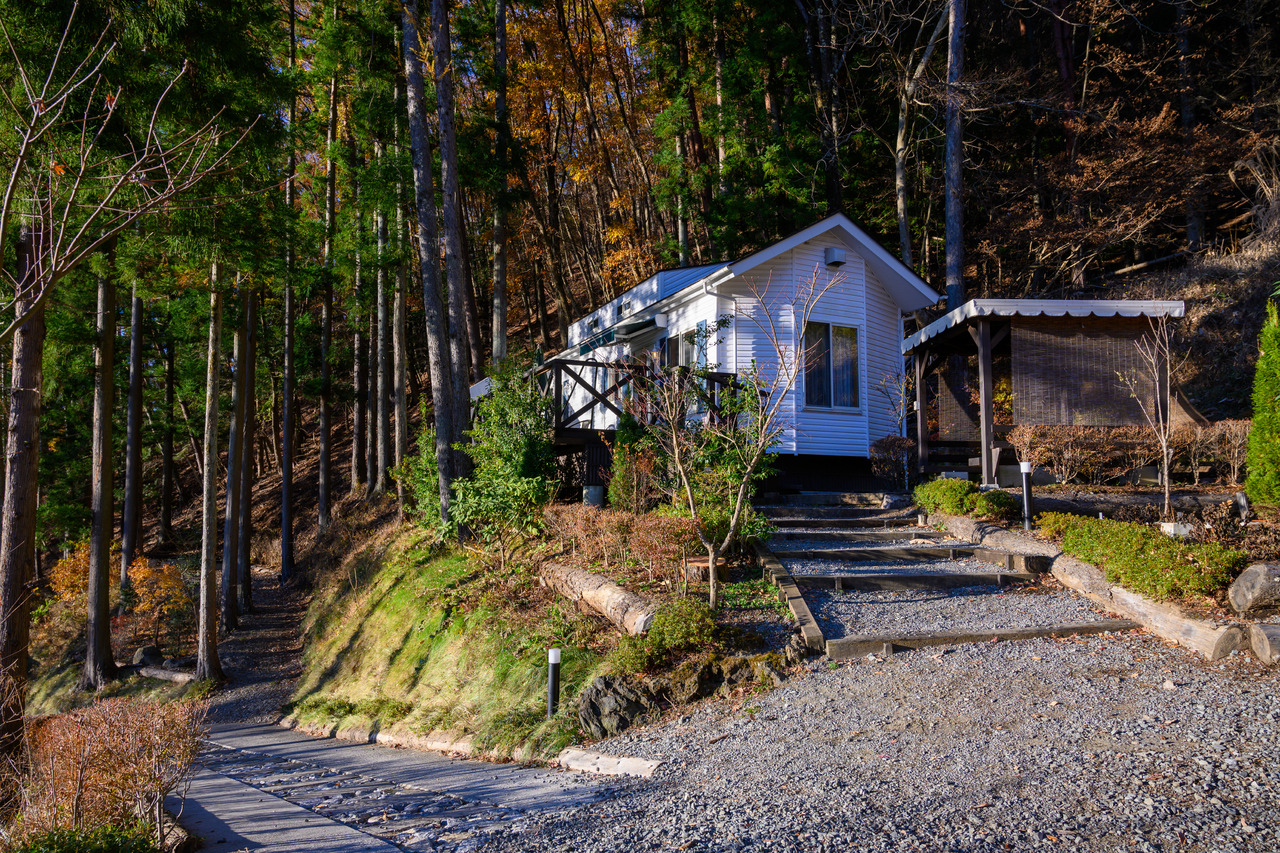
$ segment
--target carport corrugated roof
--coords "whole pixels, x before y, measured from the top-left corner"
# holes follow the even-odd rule
[[[1158,317],[1162,316],[1182,317],[1185,309],[1183,301],[1139,300],[1060,300],[1036,299],[976,299],[968,302],[926,326],[902,342],[902,353],[906,355],[925,342],[945,332],[963,325],[970,319],[987,316],[1004,317],[1064,316],[1083,317]]]

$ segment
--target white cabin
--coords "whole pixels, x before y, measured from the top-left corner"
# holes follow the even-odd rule
[[[809,352],[809,361],[784,402],[787,432],[776,450],[783,455],[780,466],[796,472],[853,470],[831,457],[867,459],[871,443],[902,429],[879,385],[884,378],[902,375],[903,315],[935,304],[941,296],[846,216],[838,213],[735,262],[661,271],[569,326],[569,346],[549,361],[588,362],[572,369],[599,391],[606,391],[618,377],[609,365],[647,352],[664,365],[698,363],[733,374],[755,363],[765,368],[779,358],[763,327],[772,327],[789,353]],[[562,388],[563,416],[578,413],[570,425],[585,431],[613,430],[618,416],[573,381]],[[725,315],[732,319],[701,353],[684,338],[686,333],[712,326]],[[812,285],[821,293],[810,313],[807,336],[797,319],[798,298]],[[839,483],[799,482],[790,487],[841,488]]]

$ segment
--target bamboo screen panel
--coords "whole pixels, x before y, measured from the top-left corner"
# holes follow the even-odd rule
[[[1147,402],[1154,397],[1150,373],[1134,346],[1149,328],[1147,318],[1037,317],[1012,320],[1012,363],[1014,422],[1020,424],[1068,424],[1106,426],[1146,423],[1140,407],[1117,374],[1139,377],[1139,392]]]
[[[973,442],[980,441],[978,390],[976,367],[969,362],[977,360],[964,356],[949,356],[937,371],[937,383],[938,440]]]

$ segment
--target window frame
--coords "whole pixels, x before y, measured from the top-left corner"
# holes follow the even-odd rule
[[[801,337],[801,347],[806,359],[803,368],[803,408],[807,410],[859,413],[864,412],[864,392],[862,376],[863,355],[861,351],[862,335],[860,326],[819,320],[810,320],[803,329]],[[833,329],[844,329],[853,332],[853,348],[852,393],[855,403],[851,406],[836,405],[836,375],[833,354]],[[825,326],[825,349],[821,358],[825,359],[826,395],[828,404],[810,402],[811,368],[808,356],[810,327]]]

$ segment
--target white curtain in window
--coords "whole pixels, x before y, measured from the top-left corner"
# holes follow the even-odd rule
[[[854,408],[859,405],[858,373],[858,353],[857,330],[849,327],[831,326],[831,350],[833,398],[833,406]]]

